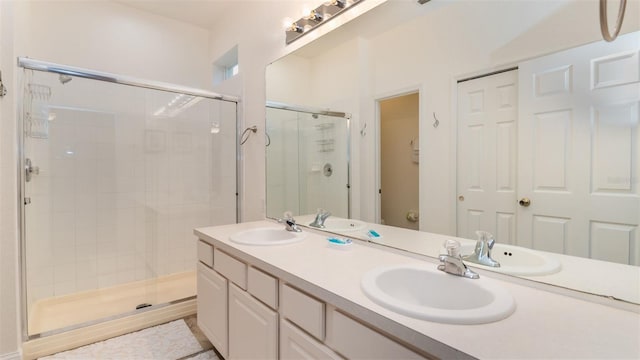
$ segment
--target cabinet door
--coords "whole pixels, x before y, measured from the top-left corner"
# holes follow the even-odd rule
[[[235,285],[231,283],[229,285],[229,357],[232,359],[276,359],[278,354],[277,351],[277,313],[269,308]]]
[[[280,357],[282,360],[293,359],[343,359],[330,349],[302,331],[288,321],[283,319],[280,323]]]
[[[198,263],[197,280],[197,315],[199,327],[219,352],[226,358],[228,354],[227,311],[227,298],[228,300],[227,280],[211,269],[201,263]]]

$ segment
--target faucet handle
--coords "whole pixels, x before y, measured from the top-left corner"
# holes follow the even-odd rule
[[[285,224],[285,230],[295,232],[300,232],[302,231],[298,226],[295,220],[291,214],[289,213],[290,214],[285,213],[285,218],[283,219],[277,219],[277,223]],[[286,215],[290,215],[287,219]]]
[[[448,255],[454,257],[458,257],[461,245],[459,241],[451,239],[449,239],[445,241],[444,246],[446,250]]]
[[[493,235],[490,233],[486,231],[479,230],[475,232],[478,237],[478,240],[486,243],[490,250],[491,249],[492,249],[495,243],[495,239]]]
[[[291,220],[295,219],[293,217],[293,213],[290,211],[285,211],[283,214],[283,219],[286,220]]]

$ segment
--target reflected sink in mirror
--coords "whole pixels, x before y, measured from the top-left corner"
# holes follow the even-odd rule
[[[331,232],[335,232],[339,233],[363,230],[365,229],[366,223],[362,221],[353,219],[349,219],[331,216],[325,220],[324,225],[326,226],[322,230]],[[296,219],[298,224],[312,228],[319,229],[308,225],[315,219],[315,215],[304,215],[296,217]]]
[[[303,240],[306,236],[306,232],[296,232],[288,231],[283,228],[274,228],[264,227],[262,228],[258,228],[241,231],[230,236],[230,240],[239,244],[264,246],[289,244]]]
[[[361,230],[365,229],[365,223],[361,221],[357,220],[348,219],[340,218],[329,218],[324,222],[325,227],[324,230],[334,232],[345,232]]]
[[[538,276],[554,274],[561,270],[561,263],[555,258],[543,252],[521,247],[496,243],[491,252],[491,257],[500,263],[500,267],[496,268],[474,263],[467,260],[464,261],[468,266],[472,266],[490,270],[506,274],[520,276]],[[466,244],[461,246],[460,253],[463,256],[474,253],[475,244]]]
[[[474,280],[448,274],[436,270],[436,265],[417,264],[382,267],[373,269],[364,275],[361,282],[362,290],[373,301],[384,307],[401,314],[415,318],[442,323],[457,324],[480,324],[498,321],[506,318],[514,312],[516,306],[512,295],[505,289],[490,279],[482,278]]]

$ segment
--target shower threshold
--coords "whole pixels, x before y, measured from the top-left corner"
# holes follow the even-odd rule
[[[196,296],[196,271],[189,271],[146,280],[138,281],[102,289],[93,290],[39,300],[31,308],[28,327],[28,335],[32,336],[70,327],[80,324],[89,323],[136,311],[136,306],[140,304],[160,305],[191,297]],[[152,307],[145,307],[137,311],[145,311]]]

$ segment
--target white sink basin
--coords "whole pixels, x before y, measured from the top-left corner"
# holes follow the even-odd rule
[[[365,223],[361,221],[357,220],[340,218],[334,218],[330,217],[326,219],[324,224],[325,226],[324,230],[335,232],[346,232],[359,230],[363,230],[365,227]]]
[[[251,245],[282,245],[297,242],[303,240],[306,236],[306,232],[295,232],[287,231],[283,228],[273,228],[265,227],[263,228],[258,228],[241,231],[230,236],[230,240],[237,243]]]
[[[513,313],[515,309],[515,303],[510,293],[499,285],[487,278],[471,279],[456,276],[436,270],[436,264],[417,264],[375,268],[363,276],[361,284],[364,293],[372,300],[380,305],[398,313],[412,317],[437,322],[455,324],[479,324],[492,322],[504,319]]]
[[[549,256],[542,252],[526,248],[504,244],[496,243],[491,252],[491,257],[500,263],[500,268],[486,266],[466,261],[466,265],[475,266],[511,275],[524,276],[537,276],[553,274],[561,270],[561,264],[557,259]],[[467,244],[460,247],[460,254],[463,256],[473,253],[476,244]]]

